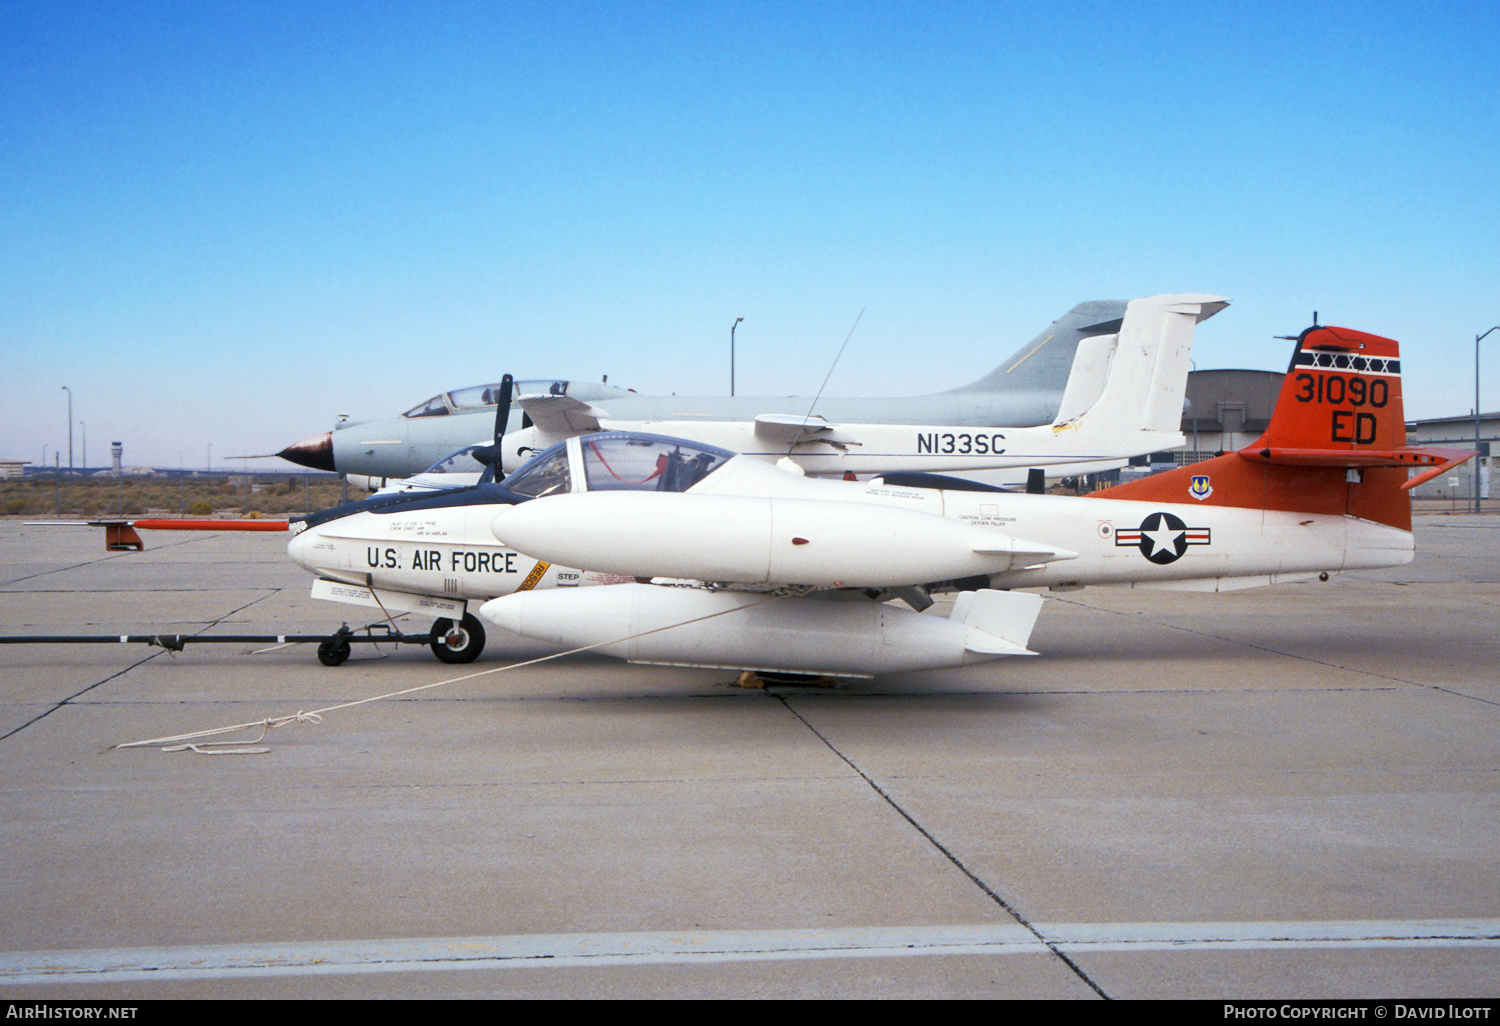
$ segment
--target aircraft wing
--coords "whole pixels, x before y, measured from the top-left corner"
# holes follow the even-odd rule
[[[518,397],[514,403],[520,406],[538,428],[545,432],[557,434],[569,434],[601,431],[601,420],[609,418],[606,411],[565,395],[530,394]]]

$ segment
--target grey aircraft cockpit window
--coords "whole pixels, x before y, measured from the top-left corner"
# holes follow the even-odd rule
[[[448,401],[456,411],[495,406],[499,401],[502,386],[499,382],[455,390],[447,394]],[[566,395],[569,382],[546,379],[517,380],[513,384],[513,396],[542,394]]]
[[[405,418],[415,418],[446,415],[449,411],[442,395],[439,394],[403,414]]]
[[[732,456],[728,451],[671,438],[645,435],[624,435],[604,433],[583,437],[580,442],[588,491],[623,490],[683,492]]]
[[[558,444],[526,465],[502,482],[502,486],[510,491],[534,497],[565,493],[570,490],[571,478],[568,465],[569,461],[566,444]]]
[[[478,408],[495,405],[498,401],[502,385],[494,384],[473,386],[448,393],[448,400],[454,408],[460,410]]]

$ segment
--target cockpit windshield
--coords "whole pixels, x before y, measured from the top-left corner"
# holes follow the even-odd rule
[[[533,497],[565,493],[571,490],[570,485],[569,455],[566,441],[553,446],[532,460],[501,482],[501,487],[509,491]]]
[[[415,418],[448,415],[449,410],[441,393],[406,412],[402,416],[408,418]]]
[[[684,492],[735,455],[731,451],[679,439],[633,432],[607,432],[587,435],[551,447],[502,482],[504,489],[533,497],[576,491],[626,490]]]
[[[403,414],[407,418],[428,417],[446,415],[452,412],[464,412],[497,405],[501,392],[501,382],[468,387],[437,395]],[[538,394],[563,395],[568,394],[569,382],[546,379],[530,379],[513,382],[513,396]]]

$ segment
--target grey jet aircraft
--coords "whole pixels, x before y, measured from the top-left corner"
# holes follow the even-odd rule
[[[500,450],[501,472],[509,472],[561,436],[599,430],[640,429],[696,436],[711,433],[710,425],[738,421],[767,448],[778,447],[812,473],[838,473],[839,453],[849,456],[848,469],[868,472],[1022,466],[1093,460],[1117,460],[1182,444],[1178,430],[1193,327],[1228,304],[1217,297],[1184,294],[1132,301],[1106,300],[1080,303],[977,381],[944,392],[908,397],[823,398],[776,397],[644,395],[605,384],[545,379],[515,381],[514,392],[523,414],[519,432],[507,433]],[[334,430],[285,448],[278,455],[302,466],[371,479],[372,486],[417,474],[465,448],[491,439],[502,386],[490,383],[442,393],[393,418],[339,423]],[[1137,423],[1091,423],[1090,445],[1069,447],[1083,432],[1067,433],[1105,392],[1113,372],[1117,391],[1140,389],[1123,404],[1117,395],[1113,407],[1132,405]],[[976,458],[999,456],[1003,431],[1029,429],[1027,447],[1006,460]],[[893,425],[921,426],[900,454],[874,429]],[[1115,437],[1105,453],[1099,446],[1100,434]],[[1126,386],[1120,367],[1133,367]],[[1160,402],[1147,401],[1153,386]]]

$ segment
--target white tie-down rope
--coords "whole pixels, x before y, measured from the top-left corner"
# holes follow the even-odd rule
[[[161,746],[164,752],[191,751],[198,754],[262,754],[270,751],[269,747],[259,745],[270,729],[296,722],[319,724],[326,713],[406,695],[473,679],[495,673],[519,669],[610,645],[623,643],[656,633],[703,621],[759,605],[778,597],[771,593],[756,602],[719,611],[677,623],[528,660],[394,692],[280,717],[273,717],[226,727],[213,728],[166,737],[116,744],[115,749]],[[191,743],[196,739],[250,730],[261,727],[261,736],[250,740]],[[231,745],[252,747],[218,747]]]

